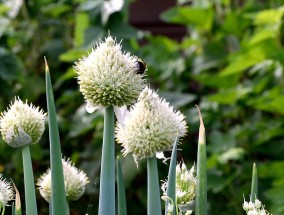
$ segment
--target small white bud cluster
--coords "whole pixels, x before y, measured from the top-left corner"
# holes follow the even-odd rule
[[[260,200],[257,199],[256,198],[254,202],[248,202],[244,200],[243,207],[243,208],[246,212],[247,215],[273,215],[268,212],[268,211],[263,208],[266,206],[262,205],[262,204]]]
[[[6,179],[3,178],[2,174],[0,174],[0,205],[3,206],[9,206],[8,203],[10,201],[14,199],[14,191],[12,186],[11,183],[7,182]]]
[[[81,170],[77,169],[72,162],[68,159],[66,160],[62,159],[63,170],[64,178],[65,189],[66,195],[66,199],[69,201],[75,201],[79,199],[83,194],[85,190],[85,186],[89,183],[89,180],[85,173]],[[38,179],[37,183],[40,193],[44,199],[48,202],[50,201],[51,195],[51,171],[49,168],[46,173],[45,173]]]
[[[186,165],[182,162],[176,166],[176,203],[178,207],[180,212],[179,214],[183,214],[187,215],[192,214],[193,211],[192,211],[196,194],[196,187],[197,181],[194,166],[189,170],[188,171]],[[164,201],[167,200],[167,181],[165,181],[162,185],[161,190],[162,188],[163,194],[164,195],[162,198]]]

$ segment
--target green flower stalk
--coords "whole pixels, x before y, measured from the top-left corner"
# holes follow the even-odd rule
[[[62,159],[63,170],[64,178],[65,189],[66,195],[66,199],[69,201],[75,201],[79,199],[83,194],[85,190],[85,186],[89,183],[89,180],[85,173],[81,170],[77,169],[72,162],[68,159],[66,160]],[[51,169],[48,169],[47,172],[42,175],[37,181],[37,185],[41,195],[47,202],[50,202],[51,196]]]
[[[37,209],[35,193],[34,180],[30,151],[29,145],[32,144],[38,143],[41,138],[44,131],[44,121],[46,117],[45,113],[37,107],[33,106],[32,104],[28,105],[27,100],[24,104],[19,98],[16,98],[14,102],[10,106],[8,110],[1,114],[0,123],[0,128],[3,140],[9,145],[16,148],[21,146],[22,152],[24,175],[25,192],[26,206],[26,213],[30,215],[37,215]]]
[[[13,187],[11,183],[6,181],[7,180],[3,178],[2,174],[0,174],[0,210],[1,214],[4,214],[5,212],[5,206],[11,206],[7,203],[10,201],[14,200],[15,193],[14,192]]]
[[[196,186],[197,182],[195,169],[194,166],[189,170],[187,168],[185,164],[181,163],[176,166],[176,202],[174,205],[177,205],[179,212],[178,214],[184,214],[188,215],[193,213],[192,212],[194,208],[194,201],[196,194]],[[167,181],[164,181],[161,188],[163,192],[163,194],[162,199],[166,201],[168,199],[167,194]],[[168,210],[168,211],[170,215],[172,210]],[[169,207],[173,206],[173,202],[170,206]],[[172,208],[167,208],[170,209]]]
[[[84,57],[77,62],[76,63],[74,68],[78,76],[77,78],[80,86],[80,89],[87,103],[86,107],[87,111],[91,113],[97,109],[105,108],[104,134],[102,152],[100,183],[99,215],[107,214],[110,215],[115,215],[115,158],[114,135],[114,111],[120,113],[121,113],[120,109],[125,110],[126,106],[134,103],[144,87],[145,83],[141,70],[146,70],[143,63],[141,63],[137,57],[133,56],[129,53],[121,51],[121,45],[116,42],[110,35],[105,40],[100,42],[91,52],[88,56]]]
[[[143,75],[137,74],[137,64],[138,58],[129,54],[131,53],[123,52],[121,49],[121,45],[116,42],[117,41],[110,36],[99,43],[88,56],[84,57],[77,62],[74,68],[78,75],[78,82],[80,86],[80,89],[87,103],[86,109],[90,113],[98,109],[111,106],[120,107],[134,103],[144,87],[144,82]]]
[[[265,210],[264,206],[261,201],[256,198],[253,203],[252,201],[248,202],[244,200],[243,207],[243,208],[246,212],[246,215],[273,215],[271,214],[266,210]]]
[[[38,143],[41,138],[45,128],[45,124],[44,121],[46,117],[45,113],[37,107],[33,106],[32,104],[28,105],[27,100],[25,103],[16,97],[14,103],[11,103],[8,110],[1,113],[0,122],[0,128],[3,140],[9,145],[16,148],[26,145]]]
[[[118,143],[122,144],[123,148],[123,154],[132,153],[136,162],[140,159],[147,158],[147,169],[148,175],[147,186],[148,192],[147,205],[147,215],[157,215],[161,214],[161,210],[160,195],[158,173],[157,167],[156,154],[167,150],[171,150],[175,142],[176,136],[178,133],[181,137],[185,135],[187,127],[185,120],[185,116],[178,111],[174,111],[165,100],[160,98],[157,93],[156,93],[147,86],[139,95],[138,102],[133,105],[129,111],[126,109],[122,110],[118,115],[118,121],[116,129],[116,138]]]
[[[173,145],[178,132],[180,137],[185,136],[187,128],[184,115],[178,111],[174,111],[172,107],[163,99],[159,97],[157,93],[152,90],[147,86],[141,93],[138,99],[138,102],[133,105],[130,110],[122,114],[125,116],[118,121],[116,129],[116,139],[118,143],[122,144],[123,148],[123,154],[132,153],[136,161],[143,158],[149,158],[155,156],[157,152],[172,150]]]

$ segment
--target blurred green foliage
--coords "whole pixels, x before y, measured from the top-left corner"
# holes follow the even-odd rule
[[[180,42],[163,35],[152,35],[134,28],[128,24],[129,2],[112,7],[115,1],[69,0],[61,1],[45,0],[35,1],[3,1],[0,6],[0,111],[5,110],[11,100],[17,95],[32,102],[46,110],[43,56],[47,57],[54,85],[63,155],[71,158],[77,166],[86,171],[91,181],[86,190],[86,194],[77,202],[70,204],[72,214],[97,214],[98,200],[99,175],[103,122],[102,111],[91,114],[86,113],[83,98],[78,89],[74,72],[72,67],[77,59],[87,54],[96,43],[110,32],[119,42],[122,38],[123,48],[135,54],[147,62],[148,70],[147,80],[163,96],[186,115],[189,125],[189,135],[184,140],[178,155],[190,165],[196,160],[198,117],[194,104],[199,104],[202,112],[207,133],[208,151],[208,188],[209,214],[215,215],[242,214],[243,193],[246,197],[250,193],[251,171],[253,162],[257,162],[259,177],[259,197],[269,211],[275,215],[284,213],[284,89],[283,85],[284,41],[284,7],[281,0],[258,1],[254,0],[243,1],[231,0],[197,1],[192,6],[185,1],[178,1],[177,5],[162,13],[161,18],[166,22],[183,26],[188,30]],[[145,162],[140,162],[138,170],[130,155],[122,160],[126,181],[128,209],[129,214],[146,214],[146,174]],[[11,149],[1,141],[0,148],[0,172],[13,179],[24,199],[21,153],[18,149]],[[40,144],[31,146],[35,178],[44,172],[49,165],[48,136],[46,132]],[[40,214],[48,214],[48,205],[37,193]],[[160,179],[164,181],[169,167],[159,162]],[[11,10],[7,2],[12,2],[13,6]],[[122,149],[117,145],[117,153]]]

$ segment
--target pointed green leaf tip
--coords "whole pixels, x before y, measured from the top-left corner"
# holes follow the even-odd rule
[[[21,204],[20,195],[17,189],[17,188],[12,180],[11,180],[13,184],[16,195],[15,193],[15,215],[20,215],[22,214],[21,209]]]
[[[251,190],[250,201],[254,203],[255,201],[256,198],[257,200],[258,196],[258,176],[256,164],[254,162],[253,166],[252,177]]]
[[[48,73],[49,73],[49,69],[46,58],[44,55],[45,67],[45,72]]]
[[[45,61],[46,73],[45,72],[46,78],[46,96],[47,100],[48,118],[49,130],[50,152],[51,174],[51,182],[52,186],[51,191],[52,194],[50,203],[51,203],[52,214],[55,215],[59,214],[62,215],[66,215],[70,214],[66,198],[63,171],[61,156],[61,149],[60,142],[59,133],[56,115],[56,111],[53,93],[51,80],[49,71],[46,59],[44,57]]]
[[[207,166],[206,149],[205,132],[205,128],[203,122],[201,113],[198,106],[196,105],[198,112],[200,121],[199,134],[198,148],[197,159],[197,178],[196,199],[196,206],[195,210],[196,210],[195,214],[198,215],[207,215]]]
[[[205,129],[201,113],[199,108],[198,105],[195,105],[198,111],[200,121],[199,134],[199,144],[205,144]]]

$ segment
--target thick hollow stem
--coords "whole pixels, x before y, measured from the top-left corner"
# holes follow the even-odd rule
[[[104,130],[103,140],[102,153],[101,166],[100,183],[99,206],[99,215],[115,215],[115,157],[114,134],[114,114],[113,107],[109,107],[105,109]]]
[[[147,183],[147,187],[148,191],[147,192],[148,196],[147,201],[147,215],[160,215],[162,214],[161,209],[161,203],[160,190],[158,174],[157,163],[156,157],[150,157],[152,158],[147,158],[147,170],[148,174]]]
[[[26,214],[33,215],[37,215],[37,208],[35,190],[34,183],[34,179],[32,167],[31,157],[30,152],[29,145],[26,145],[22,147],[22,154],[23,162],[24,176],[25,196],[26,210]]]

